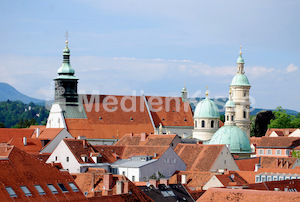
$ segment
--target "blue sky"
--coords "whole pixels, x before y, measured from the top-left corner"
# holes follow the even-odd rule
[[[48,1],[18,1],[0,1],[0,81],[9,83],[23,93],[41,99],[53,99],[53,79],[62,62],[62,50],[65,45],[65,31],[69,31],[69,47],[71,51],[71,64],[79,78],[79,92],[130,95],[135,91],[138,96],[142,92],[148,95],[178,96],[185,82],[190,96],[196,95],[204,96],[207,85],[212,97],[228,96],[229,85],[236,71],[236,62],[241,44],[245,63],[245,71],[252,86],[251,91],[253,107],[274,108],[279,106],[300,111],[300,97],[299,93],[300,79],[300,12],[299,14],[300,2],[296,0],[269,0],[259,1],[217,0],[213,1],[191,0],[114,0],[104,1],[100,0]]]

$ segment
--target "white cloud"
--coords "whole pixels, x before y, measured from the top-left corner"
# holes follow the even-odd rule
[[[286,72],[289,73],[294,72],[298,70],[298,67],[296,65],[292,64],[291,64],[286,68]]]

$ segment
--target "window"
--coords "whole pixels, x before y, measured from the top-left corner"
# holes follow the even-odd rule
[[[281,150],[280,149],[276,149],[276,155],[281,155]]]
[[[73,191],[74,192],[78,192],[79,190],[74,183],[69,183],[69,185]]]
[[[64,185],[63,183],[58,183],[58,185],[62,191],[63,193],[67,193],[68,191]]]
[[[174,157],[173,161],[174,165],[176,163],[176,159]]]
[[[132,176],[132,181],[135,181],[135,176]]]
[[[227,116],[227,121],[229,121],[229,116]]]
[[[264,150],[263,149],[259,149],[258,152],[259,155],[264,155]]]
[[[14,190],[10,187],[5,187],[6,191],[9,193],[10,197],[17,197],[17,195]]]
[[[53,184],[47,184],[48,188],[50,189],[53,194],[59,193],[58,192],[56,188],[55,188]]]
[[[272,181],[272,177],[270,176],[268,176],[267,179],[267,181]]]
[[[267,149],[266,155],[267,154],[268,155],[272,155],[272,150],[271,149]]]
[[[195,128],[197,128],[197,120],[195,120]]]
[[[224,160],[224,164],[226,164],[226,160]]]
[[[244,97],[246,97],[247,93],[245,91],[244,93]]]
[[[290,150],[286,149],[285,151],[285,155],[289,156],[290,154]]]
[[[244,110],[243,114],[243,118],[246,118],[246,111]]]
[[[124,172],[123,170],[122,175],[125,175],[125,171]]]
[[[34,185],[36,189],[39,193],[40,195],[44,195],[46,193],[44,191],[40,185]]]
[[[211,128],[214,128],[214,120],[212,120],[211,123]]]
[[[20,187],[24,193],[26,197],[27,196],[32,196],[32,195],[29,189],[25,186],[20,186]]]
[[[231,121],[234,121],[234,116],[231,116]]]
[[[69,157],[66,157],[66,162],[69,162]]]
[[[260,181],[260,177],[258,176],[256,176],[255,181],[257,183],[261,182]]]
[[[56,157],[58,156],[55,156],[55,160],[56,162],[58,158]]]
[[[202,128],[205,127],[205,121],[203,119],[201,123],[202,123]]]

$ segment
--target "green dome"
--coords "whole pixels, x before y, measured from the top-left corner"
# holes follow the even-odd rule
[[[244,131],[239,128],[240,127],[229,125],[225,125],[217,130],[210,141],[209,144],[221,144],[230,145],[230,152],[233,153],[251,153],[251,150],[249,141],[247,136]]]
[[[197,104],[194,114],[194,118],[220,118],[219,114],[219,110],[216,104],[211,100],[207,97],[206,98]]]
[[[229,85],[234,86],[250,86],[250,84],[248,78],[247,79],[246,75],[242,74],[238,73],[240,74],[236,74],[232,80],[231,84]]]
[[[237,58],[237,63],[244,63],[244,60],[241,54],[240,55],[238,59]]]
[[[233,100],[228,100],[225,105],[225,107],[235,107],[235,104]]]
[[[75,74],[75,70],[73,69],[69,63],[63,63],[61,67],[58,69],[58,73],[59,75],[62,74],[68,74],[73,75]]]

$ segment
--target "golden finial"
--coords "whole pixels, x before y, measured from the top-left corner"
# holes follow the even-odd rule
[[[240,53],[238,54],[242,55],[242,46],[240,44]]]
[[[67,30],[65,34],[66,40],[65,42],[67,47],[68,44],[68,40],[69,34]]]
[[[232,93],[230,89],[229,92],[230,96]]]
[[[206,86],[206,97],[207,97],[209,93],[208,90],[208,86]]]

